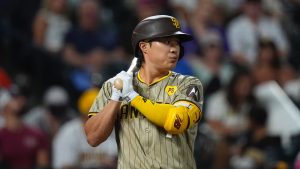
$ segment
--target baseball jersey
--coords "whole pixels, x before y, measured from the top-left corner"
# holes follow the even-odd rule
[[[167,137],[167,133],[162,127],[158,127],[148,120],[135,108],[128,103],[122,102],[115,125],[116,137],[118,148],[118,169],[173,169],[195,169],[196,167],[194,156],[194,143],[197,132],[197,124],[191,127],[181,134],[174,134],[171,138]],[[134,74],[133,82],[134,90],[143,97],[149,99],[154,102],[168,104],[172,104],[179,101],[188,101],[194,103],[201,111],[203,100],[203,92],[202,85],[199,79],[191,76],[186,76],[170,71],[168,75],[161,78],[155,82],[149,85],[142,81],[138,73]],[[108,102],[111,95],[112,85],[110,82],[106,82],[102,87],[90,110],[90,115],[93,115],[103,109],[103,108]]]

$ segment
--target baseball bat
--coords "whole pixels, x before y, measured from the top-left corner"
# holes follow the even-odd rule
[[[131,62],[131,64],[127,71],[127,73],[129,73],[133,72],[133,71],[135,68],[136,67],[138,58],[136,57],[135,56]],[[119,90],[122,90],[123,86],[123,81],[119,78],[117,78],[114,82],[114,87]]]

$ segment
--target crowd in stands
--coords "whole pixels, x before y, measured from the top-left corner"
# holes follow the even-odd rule
[[[36,169],[40,168],[69,169],[115,169],[117,160],[117,149],[114,133],[99,147],[93,148],[87,144],[82,126],[87,118],[87,113],[103,82],[122,70],[126,70],[133,56],[131,41],[131,33],[137,23],[148,16],[160,14],[171,15],[179,19],[183,31],[192,35],[195,40],[183,44],[186,53],[174,70],[183,74],[197,76],[204,86],[204,98],[203,117],[199,124],[195,148],[195,156],[198,169],[300,169],[300,131],[291,136],[291,145],[287,148],[283,143],[282,137],[269,133],[268,124],[272,112],[257,97],[255,93],[256,88],[269,82],[276,82],[296,107],[300,110],[300,2],[296,0],[0,0],[0,168],[11,169]]]

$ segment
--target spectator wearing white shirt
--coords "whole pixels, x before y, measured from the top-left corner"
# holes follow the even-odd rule
[[[237,63],[251,66],[255,61],[257,55],[258,49],[258,45],[259,39],[266,38],[272,40],[278,48],[281,56],[283,57],[287,57],[289,50],[289,43],[284,31],[281,27],[280,23],[263,14],[261,7],[261,0],[245,0],[245,1],[242,7],[242,14],[230,22],[227,30],[228,34],[229,47],[230,47],[233,58]]]
[[[87,143],[86,138],[83,127],[84,122],[88,119],[88,111],[99,91],[99,89],[93,88],[85,91],[80,97],[78,101],[78,109],[82,116],[78,118],[72,120],[63,125],[55,137],[53,141],[53,167],[56,169],[68,168],[75,169],[79,168],[82,169],[90,169],[94,168],[101,169],[112,169],[116,168],[117,161],[117,146],[113,134],[104,142],[100,145],[96,147],[92,147]]]
[[[248,127],[248,121],[247,114],[251,105],[254,101],[252,94],[252,85],[253,81],[249,71],[241,69],[236,71],[236,72],[231,79],[226,89],[223,89],[211,95],[207,100],[205,115],[206,123],[208,128],[211,132],[210,136],[213,137],[213,141],[215,145],[214,156],[213,169],[216,169],[229,167],[229,160],[232,152],[234,148],[239,142],[242,137],[241,136],[247,131]]]
[[[67,5],[68,5],[66,0],[44,0],[44,2],[45,6],[42,7],[37,14],[34,21],[33,26],[33,39],[36,44],[37,45],[44,48],[50,52],[56,53],[60,51],[64,45],[64,37],[67,32],[71,26],[71,22],[67,16]]]

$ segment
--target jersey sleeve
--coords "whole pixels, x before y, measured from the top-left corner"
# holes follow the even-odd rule
[[[103,85],[95,99],[89,111],[89,112],[88,116],[90,117],[101,111],[108,102],[110,97],[111,97],[112,89],[112,83],[106,81]]]
[[[178,90],[179,93],[178,94],[174,99],[173,104],[179,101],[187,101],[193,103],[202,111],[203,101],[203,88],[202,84],[200,80],[196,78],[191,76],[187,76],[187,77],[183,79],[183,80],[180,84]]]

